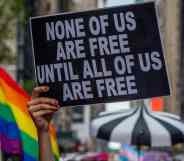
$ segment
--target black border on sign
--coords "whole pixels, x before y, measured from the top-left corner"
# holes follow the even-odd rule
[[[168,75],[168,64],[165,58],[165,48],[164,48],[162,35],[160,29],[159,23],[158,8],[156,6],[156,2],[154,1],[150,1],[148,2],[143,2],[135,4],[119,5],[120,6],[107,7],[95,9],[86,10],[75,12],[66,12],[55,14],[46,15],[40,16],[30,17],[29,20],[30,31],[31,35],[31,39],[33,56],[35,57],[33,42],[33,38],[32,31],[31,21],[35,19],[45,18],[57,16],[64,15],[68,15],[78,13],[83,13],[93,11],[98,11],[102,10],[111,9],[128,6],[135,6],[147,4],[153,4],[155,9],[156,17],[155,17],[157,22],[156,24],[159,31],[159,35],[161,42],[161,49],[163,53],[164,61],[165,65],[166,75],[168,80],[169,94],[165,96],[169,96],[173,94],[171,94],[171,90],[170,81]],[[68,107],[68,106],[72,107],[73,106],[84,105],[95,104],[110,103],[122,101],[122,102],[125,101],[139,100],[148,99],[150,98],[164,96],[162,95],[158,95],[156,96],[155,96],[147,98],[133,98],[128,100],[124,100],[121,98],[113,98],[107,99],[104,101],[101,99],[100,101],[96,102],[87,101],[87,103],[84,102],[84,103],[72,105],[64,105],[64,107]],[[36,85],[38,85],[38,82],[36,74],[36,68],[33,70],[35,71]],[[35,59],[33,59],[34,67],[36,66]],[[83,100],[79,101],[82,102],[82,101]]]

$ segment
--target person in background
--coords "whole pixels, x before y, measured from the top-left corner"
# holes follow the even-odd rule
[[[41,97],[40,94],[48,91],[50,87],[46,86],[40,86],[34,88],[32,93],[32,97],[28,104],[29,111],[37,128],[38,132],[39,149],[40,153],[39,154],[39,161],[54,161],[54,156],[51,147],[51,143],[49,135],[49,124],[54,113],[55,112],[59,109],[59,102],[53,98]]]

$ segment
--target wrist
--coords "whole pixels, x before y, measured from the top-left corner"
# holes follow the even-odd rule
[[[35,123],[36,127],[38,132],[48,132],[49,130],[49,124],[46,120],[40,119],[41,120],[36,120]]]
[[[42,130],[38,130],[38,138],[40,143],[42,142],[46,142],[45,141],[50,139],[49,131]]]
[[[46,134],[49,133],[49,128],[39,128],[37,129],[38,135],[42,134]]]

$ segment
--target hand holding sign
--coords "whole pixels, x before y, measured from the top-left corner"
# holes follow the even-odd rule
[[[170,93],[167,75],[166,72],[162,48],[154,3],[152,2],[143,4],[126,6],[75,13],[68,13],[57,15],[32,18],[31,23],[35,62],[36,77],[39,85],[45,84],[50,86],[50,92],[46,95],[59,99],[63,106],[117,101],[121,101],[167,95]]]

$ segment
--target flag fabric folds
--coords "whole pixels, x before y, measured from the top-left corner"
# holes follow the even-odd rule
[[[30,98],[30,97],[1,67],[0,70],[0,146],[1,150],[8,154],[15,154],[20,156],[22,161],[38,161],[39,156],[39,151],[37,131],[34,123],[27,109],[27,102]],[[59,159],[59,153],[56,141],[55,133],[53,127],[51,126],[50,134],[51,138],[52,147],[53,153],[54,151],[55,158]]]

